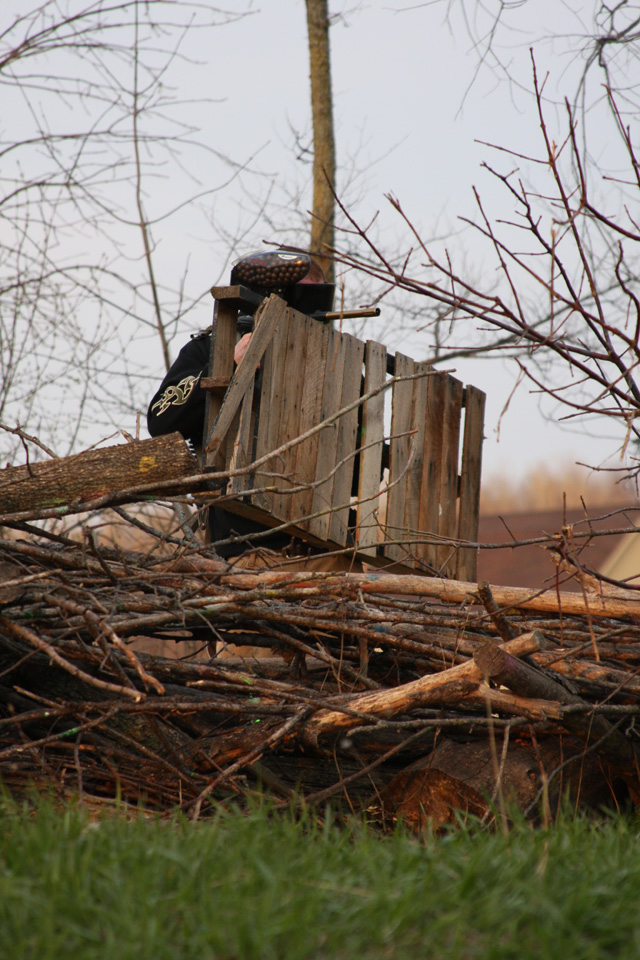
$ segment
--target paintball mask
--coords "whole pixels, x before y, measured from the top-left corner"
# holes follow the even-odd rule
[[[251,253],[235,262],[232,269],[230,281],[231,285],[241,284],[265,296],[274,292],[283,298],[293,308],[307,314],[324,313],[332,309],[335,286],[324,282],[316,283],[312,281],[301,283],[309,274],[312,268],[312,261],[310,255],[282,250]]]

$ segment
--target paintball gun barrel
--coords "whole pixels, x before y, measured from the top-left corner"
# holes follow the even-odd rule
[[[369,308],[371,309],[337,311],[319,312],[315,312],[307,315],[312,319],[324,323],[330,323],[337,320],[347,319],[370,318],[380,316],[380,308]],[[247,314],[239,314],[237,322],[237,327],[238,333],[242,335],[252,332],[254,328],[254,317]]]

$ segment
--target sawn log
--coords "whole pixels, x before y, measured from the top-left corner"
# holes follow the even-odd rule
[[[161,437],[86,451],[73,456],[0,470],[0,520],[21,512],[62,508],[66,513],[69,506],[76,503],[90,506],[92,502],[112,495],[117,498],[118,491],[130,490],[143,485],[175,480],[199,473],[198,463],[179,433],[173,433]],[[163,493],[160,487],[153,496]]]

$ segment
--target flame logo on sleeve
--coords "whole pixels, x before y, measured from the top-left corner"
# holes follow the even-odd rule
[[[176,384],[168,386],[158,400],[152,405],[151,410],[159,417],[168,410],[171,405],[176,406],[183,405],[191,394],[196,384],[200,380],[200,375],[196,376],[188,376],[184,378]]]

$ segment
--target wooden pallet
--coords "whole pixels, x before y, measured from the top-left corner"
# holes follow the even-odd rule
[[[368,563],[401,567],[469,581],[475,580],[477,549],[450,543],[477,540],[484,405],[484,393],[399,353],[391,363],[383,344],[361,341],[293,310],[274,294],[260,304],[249,348],[235,372],[233,358],[238,310],[255,301],[255,294],[239,286],[213,289],[218,305],[218,320],[211,353],[210,376],[201,383],[210,393],[203,446],[207,468],[236,471],[227,485],[224,509],[257,519],[271,526],[289,524],[293,534],[330,550],[350,546]],[[385,447],[385,394],[391,390],[390,440]],[[382,523],[381,478],[387,456],[386,519]],[[374,394],[359,405],[359,398]]]

